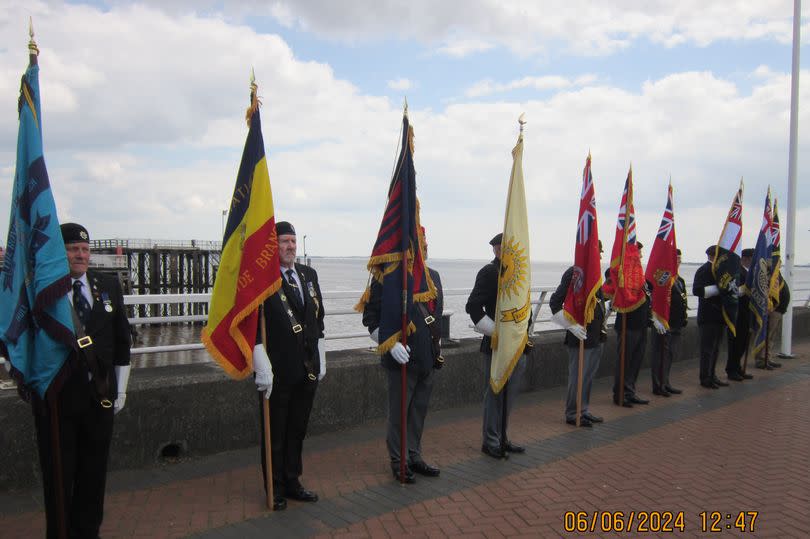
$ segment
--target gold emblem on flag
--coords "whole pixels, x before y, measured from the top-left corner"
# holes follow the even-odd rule
[[[530,270],[528,261],[526,255],[526,251],[516,239],[511,237],[502,242],[501,261],[501,272],[499,280],[499,292],[509,296],[521,294],[521,289],[526,285]]]

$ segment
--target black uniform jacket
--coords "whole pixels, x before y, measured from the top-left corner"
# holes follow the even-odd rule
[[[601,288],[596,292],[597,303],[592,321],[586,327],[587,337],[584,344],[585,348],[592,348],[606,340],[606,333],[603,331],[605,314],[604,298]],[[555,314],[562,309],[573,274],[573,265],[564,272],[560,283],[550,299],[549,305],[553,314]],[[572,347],[578,347],[580,341],[568,331],[565,332],[565,344]]]
[[[475,283],[467,302],[465,308],[474,324],[477,324],[485,315],[494,320],[496,307],[498,287],[498,280],[500,268],[500,260],[496,257],[491,262],[480,269],[476,277]],[[491,353],[491,338],[488,336],[484,336],[481,343],[480,350],[485,353]]]
[[[114,367],[129,365],[130,361],[131,333],[119,281],[115,277],[109,276],[90,270],[87,277],[93,299],[93,306],[84,331],[93,341],[93,348],[102,373],[113,371]],[[82,410],[93,395],[92,382],[88,380],[88,368],[72,351],[64,371],[66,377],[60,393],[60,413],[68,414]],[[109,376],[111,383],[110,395],[113,400],[117,394],[117,382],[114,372]]]
[[[408,367],[417,369],[421,374],[433,369],[434,362],[430,330],[427,326],[425,318],[415,302],[411,308],[409,315],[410,319],[416,327],[416,331],[407,337],[407,344],[411,351]],[[368,329],[370,333],[379,327],[381,309],[382,285],[373,279],[370,290],[370,296],[363,313],[363,323]],[[441,283],[438,273],[429,268],[430,275],[437,289],[437,296],[434,306],[434,312],[430,313],[435,319],[434,323],[441,324],[441,314],[443,310],[443,296]],[[401,369],[400,365],[392,358],[390,353],[386,353],[381,358],[382,365],[386,368],[392,370]]]
[[[268,353],[272,366],[275,381],[287,385],[297,384],[308,379],[309,374],[317,376],[320,371],[318,340],[324,336],[324,308],[316,271],[310,267],[296,263],[294,266],[302,286],[304,304],[302,309],[299,302],[294,299],[296,293],[288,283],[282,267],[282,287],[264,302],[265,321]],[[294,322],[287,311],[281,298],[283,294],[286,298],[286,302],[293,314]],[[296,324],[302,326],[299,333],[293,332]],[[260,330],[256,342],[261,342]]]
[[[675,334],[679,334],[682,328],[687,325],[688,309],[687,297],[685,283],[682,277],[677,276],[675,281],[671,289],[671,300],[669,316],[669,321],[670,331]]]
[[[724,324],[722,313],[722,302],[719,294],[709,298],[704,298],[704,289],[709,286],[718,284],[712,274],[712,266],[711,262],[706,262],[696,272],[693,282],[693,294],[698,297],[698,324]]]
[[[774,311],[784,314],[786,311],[790,303],[790,292],[787,284],[784,280],[780,274],[779,280],[782,287],[780,291],[778,305],[775,306]]]

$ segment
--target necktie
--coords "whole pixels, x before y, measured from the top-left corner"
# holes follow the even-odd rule
[[[73,282],[73,305],[79,319],[83,326],[85,326],[89,317],[91,309],[89,304],[82,292],[82,287],[83,283],[78,280]]]
[[[303,299],[301,291],[293,277],[294,269],[287,269],[285,272],[287,276],[288,282],[292,289],[294,290],[296,298],[300,304],[298,305],[303,305]]]

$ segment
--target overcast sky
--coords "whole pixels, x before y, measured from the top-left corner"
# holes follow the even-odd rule
[[[717,240],[740,178],[744,177],[744,245],[754,246],[768,183],[779,200],[783,229],[786,224],[791,52],[792,0],[619,0],[611,2],[578,0],[365,0],[72,2],[0,1],[0,175],[0,244],[5,244],[16,150],[18,82],[27,64],[28,17],[32,15],[40,54],[44,149],[60,220],[85,223],[94,238],[221,239],[222,215],[231,195],[245,137],[250,69],[254,68],[263,102],[263,126],[277,220],[290,220],[307,240],[308,254],[319,256],[368,256],[380,223],[399,137],[403,98],[407,96],[416,142],[417,185],[432,258],[485,258],[491,256],[487,240],[501,229],[519,113],[526,112],[524,172],[534,261],[572,261],[582,168],[589,150],[592,155],[601,239],[611,246],[622,187],[631,162],[634,172],[639,239],[650,247],[664,207],[668,179],[673,182],[677,238],[687,260],[702,261],[704,248]],[[796,244],[798,263],[810,262],[810,203],[805,156],[810,155],[810,72],[802,70]]]

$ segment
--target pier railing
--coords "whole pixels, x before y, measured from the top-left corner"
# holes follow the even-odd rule
[[[124,296],[124,304],[130,306],[160,306],[164,312],[200,312],[207,309],[211,293],[196,293],[194,294],[168,294],[128,295]],[[535,334],[539,325],[551,323],[551,313],[547,305],[551,295],[557,287],[531,287],[533,319],[529,334]],[[201,323],[207,320],[207,314],[167,314],[151,316],[139,316],[139,311],[149,312],[154,309],[133,309],[136,316],[129,318],[131,325],[189,323]],[[190,343],[185,344],[139,347],[133,348],[131,354],[145,354],[186,351],[204,349],[203,343]],[[356,291],[336,291],[323,293],[324,300],[357,300],[363,291]],[[810,306],[810,287],[804,286],[793,291],[791,302],[795,305]],[[329,340],[351,339],[368,337],[368,332],[364,329],[360,331],[340,333],[327,332],[325,338]],[[338,316],[361,316],[351,308],[328,309],[327,318]],[[442,290],[445,298],[455,296],[469,296],[471,288],[452,288]],[[690,295],[689,310],[695,312],[697,307],[697,298]],[[455,314],[452,310],[445,309],[444,316],[449,317]],[[691,290],[691,284],[687,284],[687,290]]]

